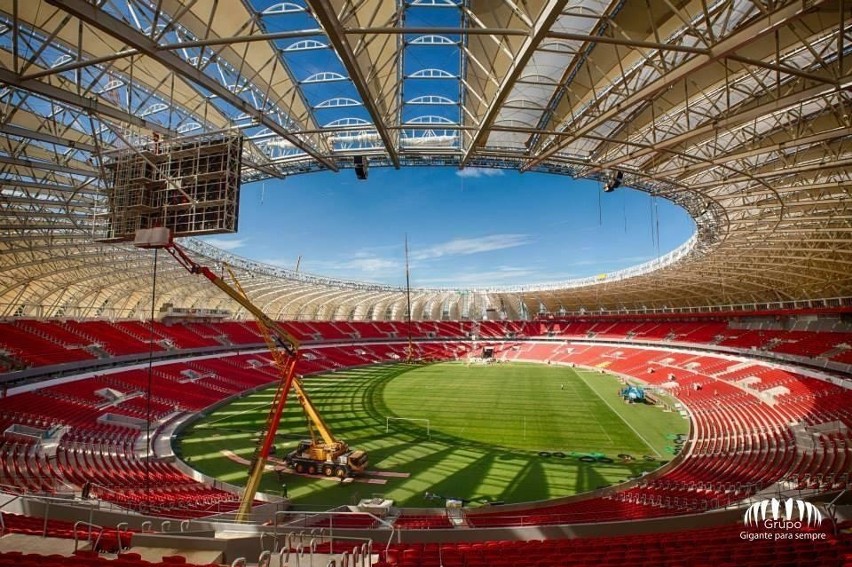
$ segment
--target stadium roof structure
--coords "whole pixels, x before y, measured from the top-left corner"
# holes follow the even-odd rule
[[[105,211],[104,153],[146,141],[239,131],[244,135],[243,180],[352,168],[360,155],[372,166],[442,165],[518,169],[619,183],[681,204],[697,222],[695,237],[667,257],[616,273],[554,285],[480,290],[412,289],[413,318],[478,318],[490,307],[512,318],[541,311],[632,310],[799,301],[852,296],[852,6],[848,1],[720,0],[293,0],[8,0],[0,5],[0,192],[0,316],[77,317],[143,317],[152,311],[153,253],[124,245],[98,243]],[[403,318],[406,300],[401,289],[294,273],[261,265],[191,241],[186,243],[204,262],[233,264],[250,296],[271,315],[284,318]],[[159,261],[156,305],[238,310],[212,286],[170,262]]]

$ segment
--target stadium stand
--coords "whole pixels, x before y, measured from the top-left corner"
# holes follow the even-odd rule
[[[622,545],[624,537],[596,537],[581,539],[559,539],[524,541],[493,541],[469,543],[435,543],[392,545],[384,551],[382,560],[375,567],[467,567],[567,567],[597,565],[611,567],[627,564],[652,567],[681,566],[760,566],[764,565],[795,566],[847,565],[852,558],[852,543],[848,534],[838,537],[827,534],[825,540],[815,541],[801,540],[782,549],[773,541],[762,540],[751,542],[756,545],[743,546],[738,527],[731,527],[658,534],[632,535],[629,548]]]
[[[840,444],[845,438],[828,437],[820,454],[791,463],[796,452],[786,424],[795,420],[812,426],[836,419],[852,425],[852,419],[844,408],[850,394],[837,386],[759,364],[740,365],[708,354],[696,355],[657,352],[626,346],[579,345],[566,348],[563,343],[522,343],[503,351],[500,356],[513,360],[552,361],[594,367],[606,364],[608,370],[638,375],[657,386],[666,381],[667,370],[676,370],[679,378],[671,390],[692,413],[696,431],[691,459],[675,471],[656,481],[619,495],[621,504],[609,514],[603,506],[592,521],[626,515],[633,517],[651,516],[672,511],[682,513],[716,507],[741,499],[761,486],[790,474],[798,478],[839,478],[847,461]],[[4,480],[10,484],[44,488],[58,481],[82,481],[89,474],[108,490],[127,489],[116,482],[111,453],[78,451],[77,443],[106,447],[107,452],[121,447],[120,470],[140,472],[140,463],[127,453],[139,431],[100,425],[96,419],[106,411],[144,420],[147,411],[160,420],[173,411],[198,411],[222,399],[274,379],[274,373],[260,374],[243,365],[251,358],[269,363],[263,356],[240,356],[158,366],[150,407],[144,407],[139,394],[147,389],[148,376],[144,370],[130,370],[57,385],[4,399],[0,404],[8,416],[26,416],[29,422],[73,427],[59,446],[59,475],[40,472],[55,473],[37,458],[23,457],[34,449],[23,440],[4,447]],[[360,347],[326,347],[309,350],[307,371],[314,372],[380,362],[404,356],[400,345],[365,344]],[[781,386],[788,389],[771,407],[734,385],[745,379],[752,379],[749,385],[756,393]],[[433,343],[420,346],[420,355],[433,360],[456,357],[457,343]],[[600,325],[601,340],[628,337],[638,325],[628,322]],[[180,495],[179,504],[191,504],[196,496],[205,507],[225,496],[203,492]],[[562,326],[563,337],[578,336],[588,339],[594,325]],[[553,521],[578,520],[569,506],[547,510]],[[173,490],[179,490],[182,475],[166,468],[158,471],[163,482],[176,483]],[[235,325],[225,323],[222,328],[210,323],[204,328],[230,337]],[[105,388],[129,398],[108,401],[97,393]],[[111,499],[133,505],[133,494],[117,492]],[[464,324],[446,325],[443,332],[468,333]],[[715,484],[719,486],[738,486],[736,490],[710,490],[705,487]],[[471,514],[470,523],[494,522]],[[722,434],[732,423],[739,429],[735,434]],[[651,366],[664,371],[646,375]],[[670,326],[665,336],[690,333],[676,333]],[[342,334],[335,331],[330,340],[339,340]],[[424,326],[427,335],[439,328]],[[191,391],[183,386],[191,381]]]
[[[852,394],[849,390],[766,360],[733,357],[731,353],[750,354],[755,343],[731,332],[727,323],[611,321],[554,323],[491,325],[486,332],[497,359],[568,364],[636,377],[651,385],[667,388],[691,415],[693,430],[688,454],[674,466],[605,495],[535,504],[465,510],[459,521],[473,529],[544,526],[630,520],[639,521],[700,513],[734,504],[780,481],[800,490],[830,490],[848,487],[852,440],[849,428],[812,436],[816,443],[810,450],[797,445],[792,424],[811,429],[836,421],[852,428]],[[153,371],[150,404],[145,401],[149,378],[146,369],[119,370],[55,384],[0,399],[5,434],[0,449],[0,483],[28,493],[56,494],[90,485],[90,497],[131,510],[179,519],[204,518],[234,511],[239,502],[237,496],[193,479],[166,461],[145,462],[137,451],[143,431],[137,426],[102,422],[106,414],[144,421],[149,416],[159,424],[179,413],[193,413],[276,379],[267,354],[226,354],[236,344],[259,346],[259,338],[247,324],[225,323],[186,324],[168,337],[174,349],[221,346],[222,355],[159,364]],[[289,328],[312,341],[304,350],[304,372],[308,374],[404,359],[407,343],[363,338],[358,326],[289,324]],[[473,326],[463,322],[450,325],[417,325],[416,356],[431,360],[453,359],[470,352]],[[773,345],[796,344],[795,354],[815,357],[850,337],[846,332],[789,331],[772,333]],[[408,513],[394,519],[396,530],[446,530],[455,527],[446,514]],[[379,528],[372,516],[356,515],[313,521],[312,529],[361,530]],[[384,559],[386,565],[434,565],[433,553],[404,547],[390,548]],[[51,459],[32,437],[16,434],[8,427],[17,424],[63,433]],[[151,344],[144,336],[145,325],[132,324],[120,335],[124,353],[146,353]],[[464,565],[535,565],[550,559],[488,563],[461,548],[447,547],[446,561],[455,556]],[[14,517],[8,523],[19,534],[34,529],[34,521]],[[399,332],[399,325],[375,324],[368,327],[390,338]],[[71,327],[103,334],[104,325],[80,322]],[[702,351],[672,351],[672,345],[701,345]],[[50,524],[52,533],[65,538],[68,526]],[[115,537],[106,535],[103,548],[115,549]],[[359,343],[338,344],[346,335],[359,337]],[[610,556],[592,549],[588,557],[599,555],[605,565]],[[840,538],[825,557],[842,548]],[[516,542],[520,553],[532,557],[526,547]],[[539,332],[552,343],[526,334]],[[189,333],[198,340],[180,340]],[[69,327],[62,325],[56,339]],[[38,349],[37,341],[24,346]]]
[[[152,342],[150,325],[133,322],[106,323],[97,321],[40,322],[33,320],[0,323],[4,332],[2,345],[8,356],[22,366],[42,366],[96,358],[89,348],[100,346],[110,355],[147,354],[151,347],[158,351],[169,349],[180,350],[238,345],[261,345],[263,339],[250,323],[225,322],[217,323],[155,324]],[[547,335],[561,338],[651,342],[731,347],[730,351],[776,353],[844,362],[852,356],[852,331],[751,330],[732,327],[733,321],[700,322],[662,321],[587,322],[562,320],[536,324],[494,323],[477,327],[482,338],[506,339],[510,336],[520,339]],[[407,326],[390,322],[313,323],[289,322],[284,326],[300,340],[323,342],[334,341],[403,339],[407,336]],[[415,339],[437,338],[452,339],[467,338],[474,335],[474,326],[468,322],[433,324],[416,322],[411,326]]]

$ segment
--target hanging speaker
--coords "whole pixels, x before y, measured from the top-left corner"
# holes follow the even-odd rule
[[[603,188],[603,191],[608,193],[621,186],[623,178],[623,172],[619,170],[606,182]]]
[[[354,159],[355,172],[357,179],[362,180],[366,180],[368,176],[368,160],[366,156],[355,156]]]

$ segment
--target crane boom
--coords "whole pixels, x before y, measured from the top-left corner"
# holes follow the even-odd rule
[[[164,248],[183,266],[190,272],[194,274],[201,274],[251,313],[258,321],[272,331],[288,354],[294,354],[300,346],[300,341],[267,315],[250,301],[241,291],[233,287],[207,267],[199,264],[189,257],[183,249],[173,242]]]
[[[189,257],[183,249],[172,241],[164,247],[177,261],[191,273],[202,275],[255,316],[271,354],[280,377],[264,427],[263,435],[257,446],[250,462],[249,473],[246,485],[236,517],[238,523],[247,520],[273,445],[288,394],[295,380],[295,373],[298,356],[299,341],[264,313],[250,301],[231,274],[238,288],[234,288],[209,268],[199,264]],[[280,352],[278,342],[285,353]]]
[[[340,478],[363,471],[367,463],[366,452],[350,450],[346,443],[335,437],[310,399],[296,373],[296,367],[299,357],[300,341],[251,302],[231,270],[228,268],[234,287],[209,268],[199,264],[189,257],[181,247],[171,241],[163,246],[189,273],[202,275],[253,315],[264,338],[280,377],[262,435],[251,461],[248,479],[237,514],[237,521],[247,520],[274,442],[287,397],[292,388],[301,407],[307,418],[312,440],[300,442],[299,447],[287,456],[287,461],[298,473],[307,472],[313,474],[320,471],[327,476],[336,476]],[[314,428],[324,441],[319,444],[314,437]]]
[[[310,425],[316,429],[325,443],[329,445],[339,443],[310,399],[300,379],[297,376],[293,381],[293,387],[298,400],[309,420]]]

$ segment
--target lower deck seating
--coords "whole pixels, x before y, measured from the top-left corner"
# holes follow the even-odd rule
[[[26,492],[53,493],[59,488],[81,490],[84,485],[91,484],[91,495],[129,509],[176,518],[194,518],[232,512],[239,506],[239,496],[196,481],[168,463],[141,458],[137,453],[141,430],[133,427],[101,423],[106,414],[146,421],[149,414],[155,429],[176,413],[194,412],[250,389],[274,382],[278,377],[267,355],[236,355],[222,358],[170,363],[155,367],[150,376],[145,369],[132,369],[56,385],[0,399],[0,426],[25,425],[45,430],[63,430],[55,455],[47,458],[36,438],[11,434],[0,434],[0,483]],[[405,348],[385,345],[370,345],[360,349],[349,347],[304,348],[300,372],[307,374],[404,358]],[[437,359],[451,358],[459,353],[455,344],[415,345],[415,355]],[[128,398],[109,402],[97,393],[105,388]],[[361,528],[374,521],[367,516],[353,519]],[[151,388],[151,404],[144,395]]]
[[[115,559],[98,556],[97,552],[79,551],[69,557],[57,554],[48,555],[32,554],[26,554],[14,551],[0,552],[0,567],[142,567],[172,567],[179,565],[186,567],[222,567],[218,564],[209,564],[203,565],[187,563],[183,556],[164,556],[162,561],[152,562],[141,559],[141,555],[134,553],[119,554]]]
[[[727,319],[721,313],[716,320],[679,320],[675,314],[670,319],[637,317],[621,319],[589,317],[527,321],[413,321],[410,325],[399,321],[283,321],[281,326],[302,342],[405,339],[410,335],[416,339],[466,339],[476,336],[481,339],[531,338],[548,336],[570,339],[588,339],[661,343],[690,343],[734,348],[743,351],[752,349],[808,358],[820,357],[840,363],[852,362],[852,332],[845,330],[792,330],[753,328],[747,327],[747,320]],[[254,321],[185,322],[168,325],[158,322],[86,320],[19,320],[0,322],[0,353],[9,367],[47,366],[112,356],[142,356],[151,351],[193,349],[234,345],[262,345],[263,339]]]
[[[813,486],[843,488],[849,483],[848,467],[851,460],[847,433],[817,434],[820,442],[815,450],[798,447],[789,424],[797,423],[809,426],[839,422],[852,429],[852,392],[837,385],[754,363],[742,363],[736,373],[702,374],[701,368],[718,369],[734,363],[711,355],[655,350],[624,346],[576,344],[526,343],[506,346],[494,356],[515,360],[571,363],[635,376],[652,385],[667,389],[689,410],[694,424],[690,456],[660,477],[642,481],[635,487],[604,498],[556,503],[511,510],[471,510],[466,513],[467,524],[477,527],[585,523],[624,519],[638,519],[692,513],[720,507],[747,497],[777,481],[795,477],[801,487]],[[787,393],[776,396],[773,405],[760,399],[760,392],[783,383]],[[751,368],[745,375],[752,379],[747,389],[737,382],[743,377],[742,369]]]
[[[101,532],[90,528],[86,525],[78,526],[75,530],[75,522],[52,519],[46,521],[42,518],[2,512],[2,521],[4,528],[3,535],[10,533],[66,539],[76,539],[96,545],[95,551],[115,553],[132,546],[132,530],[105,529]]]
[[[742,525],[715,528],[628,536],[524,541],[490,541],[474,543],[393,544],[385,550],[380,561],[374,567],[529,567],[620,567],[624,565],[655,567],[762,567],[770,565],[777,567],[819,567],[852,565],[852,535],[843,532],[838,536],[825,532],[824,539],[796,539],[780,542],[764,539],[746,541],[741,538]]]
[[[393,524],[398,529],[420,530],[429,529],[444,529],[451,528],[452,525],[446,513],[429,515],[421,514],[404,514],[399,516]]]
[[[795,478],[803,487],[848,484],[850,436],[842,431],[821,433],[813,450],[797,446],[789,424],[811,427],[836,422],[852,429],[852,393],[838,386],[753,362],[743,363],[706,353],[698,354],[624,345],[581,344],[564,341],[500,343],[494,354],[500,359],[576,364],[639,377],[656,386],[667,388],[691,413],[694,428],[689,458],[661,477],[642,481],[638,486],[608,497],[578,502],[554,503],[509,513],[499,509],[467,513],[467,522],[474,526],[506,526],[644,518],[687,513],[719,507],[741,499],[780,479]],[[252,354],[158,365],[149,377],[147,370],[126,370],[0,399],[0,423],[67,429],[54,458],[47,459],[33,441],[9,433],[0,438],[0,481],[28,491],[51,492],[58,483],[79,488],[87,482],[96,484],[96,496],[135,509],[143,508],[178,517],[195,517],[232,510],[238,498],[190,479],[169,464],[142,461],[134,454],[140,430],[101,422],[107,413],[141,420],[150,415],[158,424],[176,412],[195,412],[239,393],[278,379],[266,354]],[[393,360],[405,360],[408,345],[367,343],[353,346],[330,345],[304,347],[300,371],[306,374]],[[463,356],[473,347],[467,343],[439,341],[414,343],[415,357],[442,361]],[[96,391],[105,387],[134,397],[104,407]],[[410,519],[412,526],[430,527],[431,519]],[[431,325],[435,332],[448,332],[459,325]],[[765,403],[760,396],[772,391],[773,404]],[[154,486],[140,487],[141,478],[151,478]],[[150,385],[151,404],[141,402]],[[612,324],[600,329],[612,333]]]

